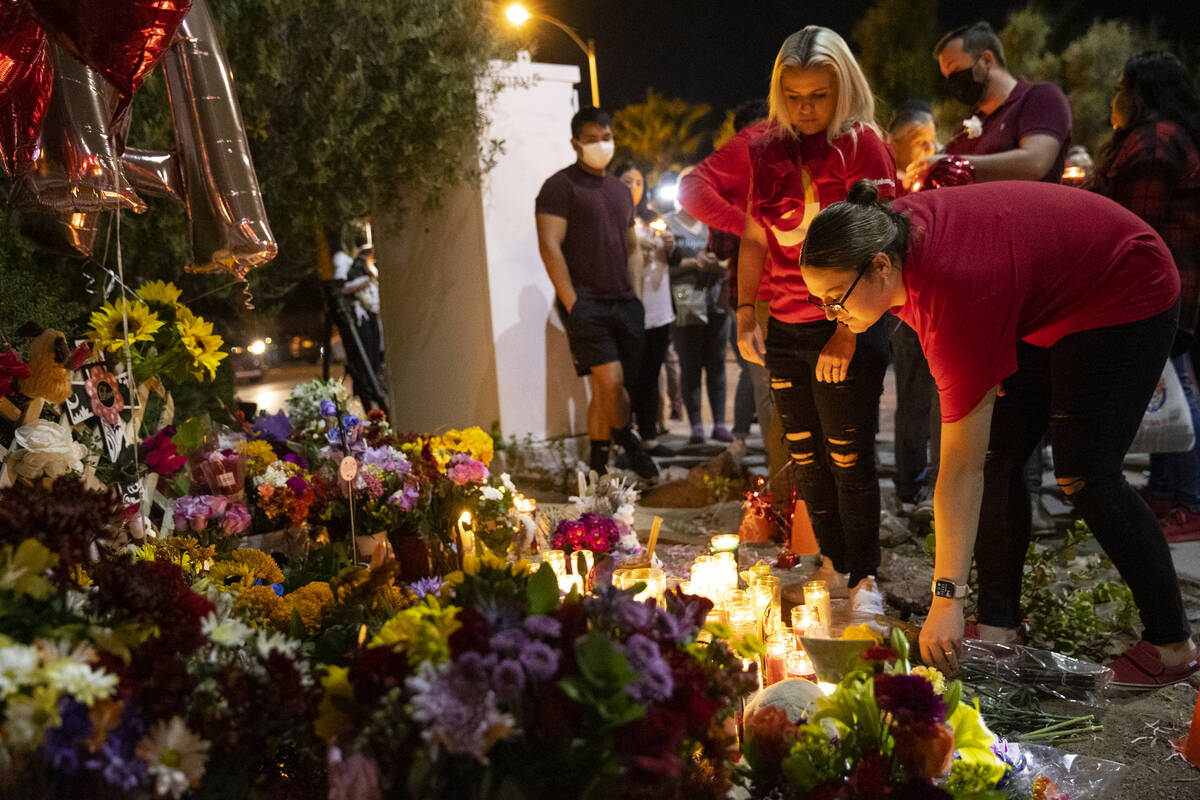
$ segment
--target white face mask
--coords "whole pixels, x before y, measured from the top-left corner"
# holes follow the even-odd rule
[[[611,140],[580,144],[582,161],[588,166],[597,170],[604,170],[612,159],[614,153],[615,143]]]

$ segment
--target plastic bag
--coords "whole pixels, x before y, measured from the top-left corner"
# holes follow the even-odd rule
[[[963,643],[964,652],[960,661],[964,682],[971,684],[978,682],[996,681],[1014,687],[1033,687],[1045,696],[1083,704],[1095,708],[1106,708],[1109,702],[1103,692],[1114,676],[1111,669],[1099,664],[1028,646],[966,639]]]
[[[1029,745],[1002,740],[992,748],[998,756],[1011,765],[1012,769],[997,788],[1011,796],[1030,797],[1035,781],[1043,777],[1052,780],[1061,792],[1073,800],[1104,800],[1115,797],[1128,769],[1126,765],[1112,761],[1068,753],[1053,747],[1041,745]]]
[[[1185,452],[1193,449],[1195,438],[1191,416],[1179,376],[1172,363],[1167,361],[1160,380],[1147,408],[1134,440],[1128,452],[1139,453]]]

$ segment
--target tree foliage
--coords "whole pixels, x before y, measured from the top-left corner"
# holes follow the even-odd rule
[[[708,104],[693,103],[677,98],[666,98],[652,88],[647,88],[645,102],[628,105],[613,114],[613,131],[619,155],[634,160],[645,175],[650,186],[662,172],[674,166],[694,159],[705,137],[698,123],[712,111]]]
[[[317,232],[382,208],[431,204],[453,183],[478,174],[490,151],[480,139],[485,123],[476,99],[477,82],[499,50],[492,33],[492,5],[482,0],[223,0],[211,4],[230,66],[268,216],[280,248],[277,260],[251,273],[251,285],[260,307],[282,299],[294,288],[316,279]],[[150,200],[151,208],[144,216],[122,215],[121,239],[128,278],[180,277],[188,253],[186,219],[179,206]],[[70,284],[80,271],[79,262],[28,251],[11,230],[0,232],[0,282],[27,281],[26,271],[35,271],[43,295],[87,303]],[[171,148],[174,143],[162,79],[153,74],[137,95],[129,140],[132,146]],[[40,311],[35,305],[6,298],[0,301],[0,330]],[[185,298],[220,287],[219,277],[184,278]],[[225,291],[227,310],[241,305],[237,287]]]
[[[932,52],[938,37],[935,0],[878,0],[853,28],[852,37],[858,48],[858,62],[868,77],[879,104],[877,115],[881,124],[886,125],[893,109],[908,99],[930,99],[933,95],[936,66],[932,58]]]

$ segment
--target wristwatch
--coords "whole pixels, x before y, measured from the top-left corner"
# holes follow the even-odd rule
[[[950,599],[962,599],[969,593],[969,584],[957,584],[952,581],[943,579],[937,579],[933,582],[932,591],[935,597]]]

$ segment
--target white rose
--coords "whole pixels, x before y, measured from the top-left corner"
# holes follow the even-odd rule
[[[56,478],[69,472],[83,473],[82,460],[87,451],[83,445],[74,442],[69,428],[46,420],[38,420],[18,429],[14,436],[16,457],[12,465],[15,472],[21,477],[31,481],[44,477]]]
[[[982,121],[975,115],[963,121],[963,126],[964,130],[967,134],[968,139],[974,139],[982,136]]]
[[[626,503],[619,506],[614,514],[614,517],[632,529],[634,522],[634,514],[635,510],[632,504]]]
[[[497,501],[502,499],[503,495],[499,489],[491,486],[484,486],[481,490],[482,499]]]

